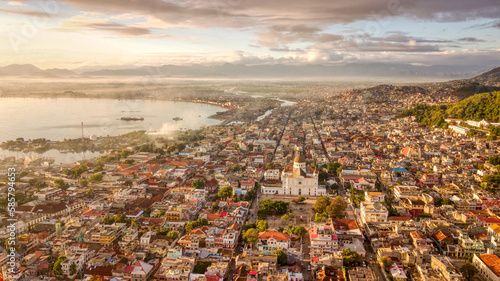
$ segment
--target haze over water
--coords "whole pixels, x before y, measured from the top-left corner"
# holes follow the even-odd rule
[[[225,111],[225,109],[217,106],[199,103],[180,102],[157,100],[125,100],[74,98],[0,98],[0,105],[0,133],[0,142],[11,140],[21,137],[26,140],[31,139],[43,138],[51,140],[57,140],[72,139],[81,137],[81,122],[84,122],[84,136],[115,136],[138,130],[156,131],[166,135],[174,131],[182,129],[196,129],[206,125],[218,124],[220,121],[208,117],[219,111]],[[72,153],[62,154],[55,150],[50,150],[42,155],[55,158],[57,162],[66,162],[66,158],[78,158],[82,156],[88,157],[98,156],[99,152],[76,155]],[[27,153],[8,151],[0,149],[0,158],[7,156],[21,157],[33,154],[37,156],[42,156],[33,152]],[[121,121],[120,117],[143,117],[145,121]],[[174,116],[184,119],[179,121],[173,121]]]
[[[0,125],[0,142],[11,140],[21,137],[25,139],[31,139],[44,138],[52,140],[59,140],[77,138],[81,137],[81,122],[84,122],[84,137],[92,135],[99,136],[118,135],[137,130],[163,130],[167,132],[182,129],[195,129],[205,125],[217,124],[221,122],[207,117],[219,111],[226,111],[223,108],[207,104],[156,100],[123,100],[101,99],[71,98],[1,98],[0,103],[0,117],[2,121]],[[144,121],[121,121],[120,117],[144,117]],[[184,119],[179,121],[173,121],[174,116]]]

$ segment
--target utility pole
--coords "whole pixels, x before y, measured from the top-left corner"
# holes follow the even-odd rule
[[[82,136],[82,144],[84,140],[83,124],[83,122],[81,122],[81,126]]]

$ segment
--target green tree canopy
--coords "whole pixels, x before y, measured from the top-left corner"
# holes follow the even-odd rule
[[[243,233],[243,237],[242,237],[245,242],[251,244],[251,245],[255,245],[257,243],[258,239],[258,232],[256,229],[252,228]]]
[[[274,251],[272,253],[277,255],[278,263],[279,265],[284,266],[287,264],[287,256],[285,252],[280,249]]]
[[[54,264],[53,269],[56,274],[61,275],[64,273],[62,271],[62,267],[61,263],[67,258],[64,256],[59,256],[55,263]]]
[[[99,182],[103,180],[103,174],[101,173],[93,173],[95,174],[91,175],[89,179],[91,180],[89,181],[95,182]]]
[[[63,179],[59,178],[54,180],[54,184],[55,184],[57,188],[64,189],[65,189],[69,188],[69,184],[65,183],[65,181]]]
[[[337,196],[326,209],[326,213],[333,218],[340,219],[344,218],[345,216],[345,212],[347,205],[344,201],[340,196]]]
[[[329,198],[325,196],[322,196],[318,198],[313,206],[313,210],[317,213],[323,213],[330,204],[330,200]]]
[[[307,229],[305,227],[301,226],[295,226],[293,229],[292,233],[300,237],[306,234],[307,234]]]
[[[205,185],[205,182],[201,179],[195,179],[191,184],[192,187],[196,189],[203,189]]]
[[[471,280],[478,271],[478,269],[473,266],[470,262],[466,262],[461,268],[460,266],[460,271],[462,274],[467,280]]]
[[[265,220],[258,220],[256,224],[257,228],[257,229],[259,232],[263,232],[267,230],[269,226],[268,227],[268,222]]]
[[[225,186],[227,187],[222,187],[217,194],[219,198],[224,199],[231,198],[233,193],[233,190],[231,186]]]
[[[168,237],[174,240],[178,239],[179,235],[180,234],[176,231],[171,231],[167,233],[167,237]]]

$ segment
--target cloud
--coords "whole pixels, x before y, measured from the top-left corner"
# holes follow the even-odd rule
[[[59,0],[61,3],[87,10],[115,14],[133,13],[152,16],[170,25],[178,26],[215,27],[228,27],[237,28],[294,24],[302,24],[312,26],[346,23],[363,20],[374,21],[399,16],[410,18],[450,22],[464,21],[479,18],[486,18],[497,19],[500,12],[500,7],[497,0],[483,0],[479,1],[461,0],[423,0],[419,1],[409,0],[390,1],[386,0],[339,0],[335,1],[313,0],[308,1],[298,0],[277,0],[273,1],[261,0],[218,0],[214,1],[194,0],[183,1],[151,0],[147,1],[125,0]]]
[[[258,44],[264,47],[268,47],[272,50],[284,51],[290,48],[286,46],[286,44],[300,42],[329,42],[341,40],[343,37],[339,35],[321,33],[321,28],[315,26],[301,25],[276,25],[269,27],[267,32],[256,33],[258,40]]]
[[[15,14],[25,16],[44,17],[52,17],[52,15],[48,13],[39,11],[22,10],[14,9],[0,8],[0,13],[4,13]]]
[[[495,28],[500,28],[500,20],[496,20],[487,23],[481,24],[477,24],[470,27],[470,28],[475,29]]]
[[[27,5],[21,2],[17,1],[9,1],[7,4],[7,5],[12,6],[27,6]]]
[[[59,30],[62,31],[88,30],[92,30],[109,32],[120,35],[129,36],[137,36],[148,35],[152,32],[149,29],[141,27],[127,25],[114,22],[110,21],[106,19],[93,18],[84,16],[75,16],[69,19],[61,21]]]
[[[392,31],[390,32],[386,32],[384,35],[386,36],[378,37],[374,37],[366,36],[366,38],[370,38],[370,40],[377,41],[387,42],[400,43],[405,43],[410,41],[414,41],[416,43],[453,43],[453,40],[437,39],[425,38],[409,36],[405,33],[396,31]]]
[[[475,37],[462,37],[464,38],[459,38],[458,41],[469,42],[485,42],[485,40],[479,39]]]

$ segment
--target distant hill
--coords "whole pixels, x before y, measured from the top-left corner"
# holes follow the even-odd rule
[[[500,67],[497,67],[480,75],[473,78],[471,80],[478,83],[481,83],[488,86],[500,86]]]
[[[55,69],[43,70],[31,65],[11,65],[0,68],[0,76],[72,76],[79,75],[83,77],[130,77],[134,76],[141,77],[206,78],[280,78],[284,79],[299,78],[358,78],[374,77],[393,78],[433,78],[440,77],[446,79],[454,79],[474,76],[483,72],[485,67],[481,65],[456,66],[438,65],[428,66],[397,63],[350,63],[342,65],[326,65],[316,64],[294,65],[277,64],[251,65],[227,63],[219,65],[169,65],[136,67],[124,65],[106,66],[83,66],[72,70],[62,69]]]
[[[46,77],[58,76],[56,77],[67,76],[78,76],[75,72],[65,69],[56,69],[58,68],[43,70],[33,65],[29,64],[13,64],[4,67],[0,67],[0,76],[10,76],[41,77],[45,76]]]
[[[470,79],[457,80],[439,83],[436,83],[442,87],[436,91],[450,92],[452,96],[456,96],[459,99],[463,99],[471,96],[477,94],[496,91],[500,90],[500,66]]]
[[[78,74],[70,70],[66,69],[61,69],[55,68],[53,69],[48,69],[43,72],[46,74],[52,76],[59,76],[57,77],[66,76],[78,76]]]
[[[5,76],[35,76],[42,75],[44,71],[37,67],[30,64],[14,64],[3,67],[0,67],[0,75]]]
[[[374,87],[362,89],[356,89],[345,92],[339,96],[344,100],[354,102],[358,102],[363,101],[367,103],[375,102],[381,103],[393,101],[414,104],[439,103],[446,103],[461,100],[477,94],[498,91],[500,90],[500,67],[499,67],[469,79],[453,80],[443,82],[418,84],[418,86],[405,86],[379,85]]]

